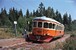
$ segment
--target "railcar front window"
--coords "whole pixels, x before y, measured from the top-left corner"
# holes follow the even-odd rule
[[[44,28],[48,28],[48,23],[44,23]]]
[[[38,27],[42,27],[42,22],[38,22]]]
[[[33,27],[36,27],[37,23],[38,22],[33,22]]]

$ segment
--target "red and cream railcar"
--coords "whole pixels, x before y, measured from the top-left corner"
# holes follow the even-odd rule
[[[37,17],[33,19],[32,30],[32,34],[29,35],[29,39],[35,41],[49,42],[51,40],[55,37],[63,36],[64,34],[64,25],[55,20],[54,19],[43,16],[44,17]]]

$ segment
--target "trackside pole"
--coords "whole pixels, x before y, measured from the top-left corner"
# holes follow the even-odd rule
[[[14,27],[15,32],[15,36],[17,36],[17,30],[16,29],[17,21],[14,21],[15,29]]]

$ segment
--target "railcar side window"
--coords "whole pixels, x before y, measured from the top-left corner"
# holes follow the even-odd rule
[[[42,22],[38,22],[38,27],[42,27]]]
[[[53,24],[52,28],[53,27],[54,30],[55,24]]]
[[[33,27],[36,27],[37,23],[38,22],[33,22]]]
[[[56,30],[58,30],[58,24],[56,27]]]
[[[44,23],[44,28],[48,28],[48,23]]]
[[[57,25],[56,29],[58,30],[62,30],[62,27]]]
[[[62,30],[62,27],[60,25],[60,30]]]
[[[52,23],[49,23],[49,28],[52,28]]]

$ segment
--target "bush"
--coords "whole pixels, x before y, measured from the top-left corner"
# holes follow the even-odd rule
[[[68,39],[67,38],[66,44],[62,47],[64,47],[63,50],[76,50],[76,37],[72,37]]]

